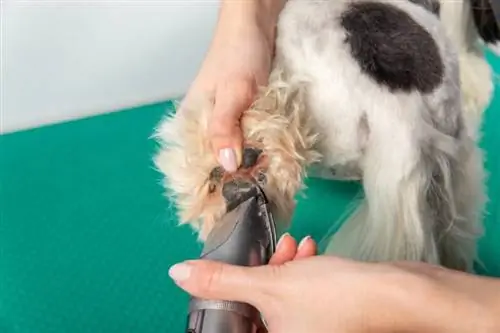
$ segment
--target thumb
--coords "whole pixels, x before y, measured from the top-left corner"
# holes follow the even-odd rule
[[[281,284],[277,277],[279,270],[279,266],[273,265],[250,267],[234,266],[215,261],[201,260],[189,261],[174,265],[169,269],[169,274],[177,285],[192,295],[199,298],[233,301],[237,301],[251,304],[261,309],[269,304]]]
[[[209,133],[213,151],[219,162],[226,171],[233,172],[238,168],[241,162],[242,154],[243,138],[240,120],[243,113],[252,103],[256,90],[256,84],[251,80],[231,80],[217,87],[213,113],[210,119],[209,128]]]

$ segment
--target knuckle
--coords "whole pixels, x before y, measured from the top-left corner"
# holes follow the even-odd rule
[[[258,286],[253,286],[253,289],[260,291],[263,295],[262,296],[266,298],[274,298],[276,294],[282,286],[282,265],[266,265],[261,268],[260,274],[256,276],[256,279],[254,279],[254,283],[261,284]]]
[[[244,80],[238,81],[238,84],[235,85],[235,91],[239,97],[240,98],[244,101],[246,102],[251,100],[254,96],[255,92],[255,83],[251,80],[248,79]]]
[[[255,79],[251,76],[242,76],[227,80],[223,83],[223,89],[221,89],[222,98],[232,98],[236,99],[237,104],[249,104],[252,100],[257,90]]]
[[[211,127],[210,125],[209,134],[208,132],[209,136],[211,142],[215,144],[216,144],[221,141],[227,141],[231,139],[232,135],[231,129],[227,126],[220,125],[222,124],[220,123],[214,123]]]
[[[252,287],[256,295],[254,299],[259,300],[255,304],[260,308],[265,310],[271,316],[277,316],[283,309],[283,300],[286,299],[287,289],[282,280],[283,275],[282,268],[277,265],[275,266],[267,266],[263,276],[257,279],[261,281],[266,281],[263,285]]]
[[[269,269],[268,273],[271,281],[277,281],[281,279],[284,265],[272,265],[274,266],[270,266]]]
[[[208,134],[211,141],[238,141],[240,137],[241,130],[239,126],[239,119],[234,119],[228,116],[226,117],[217,117],[215,116],[209,121]]]
[[[209,266],[204,269],[205,273],[202,276],[199,286],[201,292],[208,295],[212,294],[217,291],[217,289],[220,284],[221,279],[223,275],[223,271],[224,269],[222,265],[218,263],[214,263],[214,264]]]
[[[214,149],[217,149],[219,145],[239,145],[241,140],[242,134],[240,124],[240,120],[243,113],[253,102],[256,90],[255,85],[252,80],[244,78],[239,78],[232,80],[228,80],[223,84],[217,90],[214,108],[208,120],[208,124],[207,133],[210,141]]]

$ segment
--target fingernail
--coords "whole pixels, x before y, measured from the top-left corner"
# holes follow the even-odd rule
[[[226,171],[233,172],[237,170],[236,154],[235,153],[233,149],[229,148],[224,148],[226,149],[221,149],[219,153],[219,162],[223,167]]]
[[[307,236],[303,238],[300,242],[298,246],[298,249],[301,249],[308,240],[311,239],[311,236]]]
[[[284,238],[290,236],[290,234],[288,233],[286,233],[282,235],[279,239],[276,247],[279,248],[279,247],[282,242]]]
[[[191,268],[189,265],[182,263],[178,264],[176,264],[171,267],[170,268],[168,273],[171,278],[176,281],[182,281],[187,280],[190,276],[191,272]]]

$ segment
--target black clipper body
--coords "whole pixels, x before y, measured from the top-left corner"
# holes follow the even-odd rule
[[[275,250],[277,240],[275,223],[269,209],[267,200],[260,189],[253,195],[228,212],[211,232],[208,237],[201,255],[201,259],[215,260],[234,265],[245,266],[253,266],[264,265],[268,263]],[[258,310],[251,305],[238,302],[200,299],[194,297],[190,299],[189,313],[186,333],[256,333],[265,327]]]

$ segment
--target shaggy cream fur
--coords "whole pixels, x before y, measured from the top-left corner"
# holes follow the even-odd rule
[[[267,176],[267,182],[263,189],[274,207],[273,212],[277,221],[281,221],[285,228],[295,207],[295,195],[302,189],[306,166],[319,160],[320,154],[313,148],[318,138],[318,133],[314,131],[313,119],[305,111],[303,93],[301,82],[283,81],[284,72],[276,68],[271,75],[269,86],[261,92],[253,105],[244,114],[241,120],[246,145],[262,149],[264,157],[258,166]],[[223,184],[217,184],[218,189],[213,193],[209,193],[210,182],[209,175],[218,164],[210,149],[207,137],[207,125],[213,103],[205,102],[203,107],[182,106],[175,114],[164,120],[158,130],[157,135],[163,147],[156,157],[155,162],[159,170],[166,175],[166,186],[173,201],[177,203],[181,223],[191,223],[199,232],[200,239],[204,240],[214,224],[226,211],[226,204],[220,192]]]

